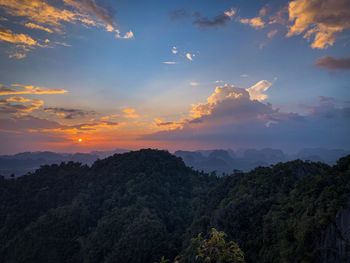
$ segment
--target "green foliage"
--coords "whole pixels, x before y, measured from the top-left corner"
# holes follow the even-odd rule
[[[34,173],[16,179],[6,180],[0,177],[0,262],[97,262],[128,262],[137,263],[170,262],[165,259],[173,259],[177,262],[243,262],[243,250],[247,262],[318,262],[317,239],[328,224],[334,221],[335,215],[345,204],[350,192],[350,156],[343,158],[333,167],[318,163],[295,161],[264,168],[258,168],[248,173],[238,173],[223,178],[197,172],[185,166],[182,160],[164,151],[150,150],[119,154],[96,162],[90,167],[71,162],[58,165],[44,166]],[[216,228],[224,233],[211,229]]]
[[[220,232],[213,228],[212,229],[208,239],[204,239],[200,233],[196,238],[192,239],[192,247],[195,249],[196,253],[195,261],[201,263],[244,263],[244,254],[237,244],[232,241],[226,242],[225,237],[226,236],[224,232]]]

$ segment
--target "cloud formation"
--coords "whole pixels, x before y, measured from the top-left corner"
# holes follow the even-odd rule
[[[335,58],[330,56],[326,56],[318,59],[315,63],[315,65],[321,68],[333,70],[350,70],[350,57],[346,58]]]
[[[214,27],[223,26],[227,24],[236,14],[236,9],[232,8],[231,8],[218,15],[211,19],[207,18],[208,17],[203,17],[199,14],[198,13],[195,15],[196,19],[192,23],[202,28]]]
[[[0,85],[0,96],[11,95],[18,95],[31,94],[42,95],[59,94],[63,94],[67,92],[66,90],[62,89],[52,89],[43,87],[28,85],[16,84],[12,84],[11,87],[7,87],[1,84]]]
[[[350,2],[347,0],[320,0],[316,1],[302,0],[295,0],[290,2],[288,7],[289,15],[289,19],[291,23],[287,36],[293,36],[302,34],[304,38],[312,40],[311,47],[317,49],[324,49],[335,44],[337,34],[347,29],[350,29]]]
[[[37,99],[30,99],[22,97],[9,97],[4,99],[0,99],[0,114],[10,114],[21,115],[31,113],[32,111],[37,110],[42,107],[45,103],[41,100]]]
[[[8,29],[0,29],[0,41],[6,42],[14,44],[21,44],[31,46],[37,46],[38,44],[38,42],[28,35],[24,34],[17,34]]]
[[[272,84],[266,81],[260,81],[249,88],[245,89],[230,85],[218,86],[208,98],[206,102],[193,105],[188,118],[180,121],[171,121],[161,120],[157,122],[159,127],[164,127],[164,131],[154,133],[142,137],[142,139],[166,142],[186,142],[204,147],[232,147],[236,148],[243,147],[272,147],[288,149],[299,149],[303,147],[347,147],[346,142],[347,135],[350,131],[350,124],[343,125],[349,123],[350,113],[350,108],[339,108],[333,100],[322,98],[316,106],[309,106],[305,115],[291,112],[283,112],[269,103],[264,103],[268,96],[264,93]],[[331,132],[329,127],[335,127]]]
[[[50,34],[55,32],[59,33],[63,32],[65,24],[81,24],[87,27],[92,27],[105,28],[106,31],[114,33],[117,39],[133,39],[135,34],[131,31],[122,34],[118,28],[109,9],[103,7],[99,5],[93,0],[63,0],[63,5],[57,6],[50,2],[42,0],[0,0],[0,9],[4,11],[5,15],[23,19],[22,23],[24,27],[35,30],[39,30],[46,33]],[[0,41],[3,41],[14,44],[19,44],[31,47],[48,47],[47,43],[42,43],[37,39],[35,39],[27,34],[13,32],[9,29],[0,29]],[[22,52],[14,52],[13,58],[24,58],[26,53]]]
[[[169,65],[174,65],[178,63],[174,61],[165,61],[161,63]]]
[[[58,107],[47,107],[43,109],[45,110],[43,111],[53,113],[56,115],[61,118],[69,120],[74,119],[83,118],[96,115],[96,112],[94,111],[87,111],[79,109],[75,109]]]
[[[53,33],[53,30],[49,28],[30,22],[28,22],[24,24],[24,26],[31,29],[35,29],[44,31],[48,33]]]
[[[252,18],[242,18],[238,21],[241,21],[239,22],[243,24],[247,24],[249,25],[255,29],[261,29],[265,27],[265,23],[262,19],[261,17],[256,17]]]
[[[139,114],[137,113],[136,109],[132,108],[125,108],[121,111],[123,112],[125,118],[127,118],[134,119],[139,118]]]

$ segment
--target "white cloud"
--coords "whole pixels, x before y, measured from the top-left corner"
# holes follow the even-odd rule
[[[194,58],[195,54],[187,53],[185,55],[188,60],[193,61],[193,56]]]
[[[260,81],[251,87],[247,89],[248,92],[250,96],[251,100],[255,100],[262,101],[266,100],[268,97],[264,92],[268,90],[272,85],[273,84],[265,80],[262,80]]]
[[[191,81],[193,82],[190,82],[190,86],[194,86],[193,87],[201,85],[200,84],[200,83],[195,81]]]
[[[165,61],[161,63],[169,65],[174,65],[178,63],[174,61]]]
[[[114,36],[118,39],[133,39],[134,37],[134,33],[131,31],[126,32],[124,35],[121,35],[119,30],[116,30],[116,35]]]
[[[174,46],[171,50],[171,51],[173,54],[177,54],[178,52],[177,47]]]

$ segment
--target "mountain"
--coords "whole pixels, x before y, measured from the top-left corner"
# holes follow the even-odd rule
[[[265,148],[263,149],[238,149],[236,152],[230,149],[226,150],[187,151],[176,151],[174,154],[184,160],[185,164],[198,170],[202,170],[209,173],[214,171],[220,174],[228,174],[236,170],[248,171],[260,166],[267,166],[278,163],[300,159],[300,160],[319,161],[332,165],[335,164],[338,159],[342,157],[350,154],[350,151],[340,150],[331,150],[319,148],[311,149],[303,149],[296,154],[285,154],[282,150],[269,148]]]
[[[110,156],[116,153],[123,153],[129,151],[124,149],[117,149],[113,151],[96,151],[89,153],[76,153],[72,154],[68,153],[59,153],[46,151],[42,152],[26,152],[20,153],[13,155],[0,155],[0,175],[8,177],[11,175],[20,176],[30,172],[33,172],[41,166],[44,165],[55,164],[59,164],[62,162],[68,162],[72,161],[90,165],[98,159],[107,158],[105,157]]]
[[[350,220],[343,220],[350,216],[350,156],[341,158],[333,167],[323,163],[298,160],[255,169],[247,173],[241,173],[220,177],[199,172],[187,167],[182,159],[164,151],[146,149],[138,151],[119,154],[94,162],[91,167],[72,162],[43,166],[33,173],[13,179],[0,178],[0,257],[3,262],[132,262],[138,263],[171,262],[176,258],[177,262],[203,262],[197,253],[207,247],[211,249],[214,241],[225,238],[235,252],[243,251],[246,262],[350,262],[349,232]],[[228,161],[228,155],[220,151],[210,157]]]

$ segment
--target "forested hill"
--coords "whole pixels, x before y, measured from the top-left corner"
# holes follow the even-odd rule
[[[136,263],[173,262],[175,258],[179,262],[210,262],[243,262],[242,251],[246,262],[350,262],[350,233],[343,231],[350,223],[337,224],[339,218],[350,212],[347,205],[350,199],[350,156],[340,159],[335,166],[311,162],[295,161],[257,168],[250,172],[220,178],[195,171],[185,166],[182,160],[164,151],[146,149],[113,156],[96,162],[90,167],[71,162],[58,165],[44,166],[34,173],[15,179],[0,179],[0,262],[97,262],[131,262]],[[219,254],[205,254],[209,251],[220,251]]]

